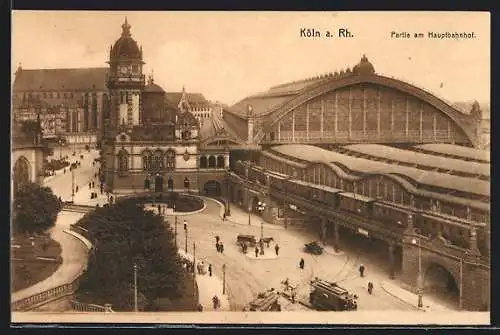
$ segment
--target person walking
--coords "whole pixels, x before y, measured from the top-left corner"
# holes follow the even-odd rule
[[[89,189],[91,189],[91,185],[92,185],[90,181],[89,183]]]
[[[362,263],[359,268],[360,276],[360,277],[364,277],[364,275],[365,267]]]
[[[217,244],[220,240],[220,238],[217,234],[217,236],[215,236],[216,242]]]
[[[223,253],[224,251],[224,246],[222,242],[220,244],[220,252]]]
[[[214,310],[217,310],[219,308],[220,304],[219,297],[218,299],[217,295],[214,295],[213,299],[212,297],[213,306]]]
[[[220,252],[220,246],[219,242],[216,242],[216,248],[217,252]]]
[[[373,289],[374,286],[372,282],[369,282],[368,285],[368,292],[371,296]]]
[[[279,245],[277,244],[276,243],[275,248],[276,256],[278,256],[279,252]]]
[[[258,258],[258,255],[259,251],[258,247],[255,247],[255,257]]]
[[[210,263],[208,268],[209,274],[210,278],[212,275],[212,266]]]
[[[305,263],[305,262],[303,258],[301,258],[299,264],[300,269],[304,269]]]

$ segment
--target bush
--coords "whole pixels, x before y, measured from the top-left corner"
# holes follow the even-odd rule
[[[95,247],[89,258],[88,269],[83,279],[79,291],[89,291],[95,302],[110,303],[118,309],[129,310],[133,309],[133,303],[125,294],[133,283],[134,277],[133,265],[137,264],[137,273],[139,289],[149,303],[158,297],[178,298],[182,292],[183,286],[181,278],[183,272],[181,261],[174,244],[174,235],[171,229],[165,226],[162,217],[144,209],[136,204],[134,199],[128,199],[108,207],[101,207],[83,217],[77,225],[88,229],[88,235]]]
[[[22,232],[35,233],[42,232],[53,226],[62,207],[61,203],[49,187],[41,187],[33,182],[25,185],[14,194],[14,202],[13,213],[14,211],[13,228],[14,232]]]

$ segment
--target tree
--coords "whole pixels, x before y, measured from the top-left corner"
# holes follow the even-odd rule
[[[36,232],[41,232],[53,226],[62,207],[61,203],[53,193],[51,189],[47,187],[41,187],[34,183],[29,183],[21,187],[14,195],[13,220],[13,231],[22,233],[27,232],[31,233]]]
[[[94,250],[89,258],[88,269],[79,291],[89,291],[96,302],[113,304],[113,308],[119,310],[129,310],[133,308],[133,304],[126,294],[134,283],[134,274],[133,265],[137,264],[138,291],[151,303],[158,297],[179,298],[183,288],[181,259],[178,254],[174,242],[174,235],[171,229],[165,226],[162,217],[144,209],[141,205],[136,204],[133,198],[120,201],[112,206],[99,208],[83,217],[77,225],[87,228],[89,239],[94,243]]]

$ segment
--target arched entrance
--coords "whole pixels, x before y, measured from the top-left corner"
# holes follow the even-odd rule
[[[437,298],[440,302],[445,303],[450,306],[457,307],[459,303],[459,285],[451,273],[442,265],[435,263],[430,263],[424,273],[423,293],[424,297],[427,295]]]
[[[30,165],[27,159],[23,156],[19,157],[14,165],[14,177],[13,175],[14,189],[15,191],[19,190],[21,187],[29,183],[30,181]]]
[[[221,194],[221,185],[218,181],[210,180],[211,181],[207,181],[204,185],[204,194],[208,196],[220,196]]]
[[[164,180],[163,176],[159,175],[161,174],[156,174],[155,179],[155,192],[163,192],[163,188]]]

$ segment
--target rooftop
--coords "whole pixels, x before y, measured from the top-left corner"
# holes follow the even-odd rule
[[[415,168],[384,163],[367,159],[354,157],[326,150],[315,146],[295,144],[289,145],[281,145],[273,147],[271,150],[285,155],[310,162],[320,162],[326,164],[335,164],[339,163],[352,171],[371,174],[379,173],[384,174],[400,175],[408,177],[420,184],[477,195],[486,197],[490,197],[490,183],[485,181],[470,178],[460,177],[438,172],[422,170]]]
[[[400,149],[384,145],[374,144],[355,144],[344,146],[348,150],[370,156],[383,159],[439,169],[447,171],[452,171],[464,173],[472,175],[490,176],[490,164],[473,162],[440,156],[437,157],[432,155],[414,151]],[[470,148],[465,149],[476,150],[471,148]]]
[[[471,159],[479,161],[490,162],[490,152],[486,150],[482,150],[460,146],[448,144],[424,144],[415,146],[414,148],[423,150],[430,153],[432,156],[433,152],[437,157],[438,154],[453,155],[451,156],[461,157],[465,159]]]
[[[60,91],[95,90],[102,91],[107,90],[106,85],[106,77],[109,69],[104,67],[102,68],[79,68],[57,69],[18,69],[13,85],[13,91]]]

